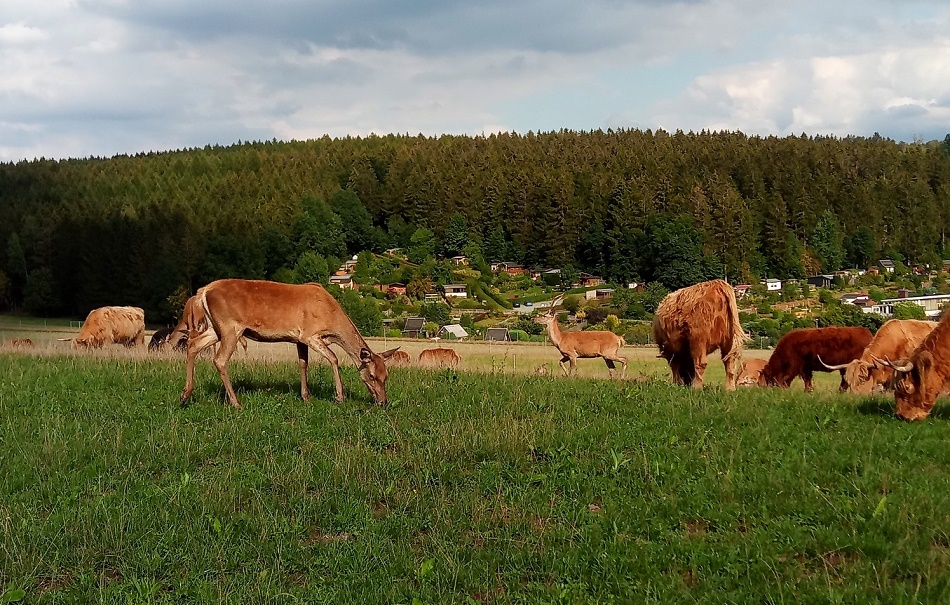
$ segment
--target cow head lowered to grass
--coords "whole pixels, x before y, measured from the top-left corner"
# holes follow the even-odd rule
[[[914,351],[909,357],[894,361],[887,359],[875,359],[879,363],[894,369],[895,414],[900,418],[910,421],[923,420],[929,416],[938,396],[947,391],[950,386],[950,331],[950,313],[947,313],[937,326]]]
[[[890,366],[880,363],[875,359],[900,359],[908,357],[933,330],[936,325],[933,321],[891,319],[883,324],[859,358],[847,363],[828,365],[822,358],[818,359],[829,371],[842,370],[845,390],[851,393],[867,395],[879,390],[884,390],[892,387],[893,370]]]
[[[307,380],[308,352],[310,347],[328,359],[333,371],[337,401],[343,401],[344,394],[337,356],[327,345],[337,344],[351,357],[377,405],[384,406],[389,402],[385,388],[388,372],[384,361],[398,349],[392,349],[379,354],[373,353],[339,303],[319,284],[302,284],[298,285],[256,280],[226,279],[213,282],[198,290],[193,304],[187,306],[176,332],[188,333],[186,384],[180,399],[183,404],[193,393],[195,357],[203,350],[219,342],[220,346],[214,356],[214,364],[219,373],[232,406],[241,407],[230,380],[227,364],[242,336],[261,342],[291,342],[296,344],[300,369],[302,399],[309,400]]]

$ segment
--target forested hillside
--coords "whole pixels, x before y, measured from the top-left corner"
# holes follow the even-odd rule
[[[715,275],[746,281],[758,276],[792,277],[849,266],[865,266],[881,254],[924,263],[950,257],[944,230],[950,218],[950,136],[941,144],[900,144],[881,138],[750,137],[739,133],[676,133],[626,130],[516,135],[416,137],[398,135],[294,142],[261,142],[106,159],[40,160],[0,166],[0,305],[45,314],[83,315],[91,308],[107,304],[140,304],[150,316],[167,317],[171,312],[167,297],[182,286],[187,292],[223,276],[286,279],[310,264],[319,275],[349,253],[400,246],[422,258],[431,253],[465,254],[538,266],[575,267],[618,281],[642,279],[675,287]]]

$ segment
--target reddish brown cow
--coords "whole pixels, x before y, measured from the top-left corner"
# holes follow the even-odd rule
[[[846,364],[860,357],[874,336],[868,329],[861,327],[824,327],[792,330],[780,339],[766,366],[762,369],[759,379],[759,386],[775,386],[787,388],[796,377],[802,377],[806,392],[813,391],[812,378],[814,371],[826,372],[830,371],[825,364]],[[841,370],[842,379],[839,390],[844,391],[847,387],[844,377],[845,371]]]
[[[5,342],[3,346],[18,348],[30,348],[34,347],[34,343],[31,339],[27,338],[21,339],[13,339]]]
[[[461,356],[454,350],[449,348],[434,348],[423,350],[419,356],[419,365],[432,366],[453,368],[457,368],[461,360]]]
[[[78,335],[72,339],[74,348],[100,348],[107,344],[122,344],[128,347],[136,346],[144,344],[145,325],[143,309],[137,307],[121,306],[110,306],[92,310],[88,315]]]
[[[666,359],[670,366],[676,384],[689,384],[696,388],[702,388],[708,355],[718,349],[721,354],[725,368],[727,390],[734,390],[741,362],[744,334],[741,327],[733,288],[724,280],[714,280],[701,283],[675,291],[665,297],[657,309],[653,324],[653,333],[662,358]]]
[[[890,366],[878,363],[875,359],[889,359],[894,360],[909,357],[917,347],[935,328],[936,322],[920,320],[903,320],[893,319],[884,323],[874,336],[872,341],[863,352],[860,358],[847,364],[829,365],[828,370],[844,370],[844,381],[849,392],[859,394],[870,394],[877,389],[893,388],[892,383],[893,370]]]
[[[194,390],[194,360],[201,351],[219,342],[220,346],[213,359],[232,406],[241,407],[230,380],[227,365],[242,336],[261,342],[291,342],[296,344],[299,361],[302,399],[309,400],[309,391],[307,382],[308,352],[311,348],[323,355],[329,362],[333,371],[337,401],[343,401],[344,393],[337,356],[327,345],[335,344],[341,347],[354,361],[364,382],[378,405],[385,406],[388,401],[385,385],[388,375],[385,361],[396,349],[379,354],[373,353],[339,303],[321,285],[311,283],[298,285],[256,280],[225,279],[213,282],[200,289],[176,330],[188,333],[188,342],[186,384],[180,398],[182,403],[186,402]]]
[[[741,372],[737,381],[737,386],[754,386],[758,384],[758,380],[762,370],[767,364],[769,360],[755,358],[751,358],[744,361]]]
[[[939,324],[908,358],[893,361],[877,359],[878,363],[889,366],[895,370],[895,400],[897,416],[905,420],[912,421],[922,420],[929,416],[938,396],[950,389],[950,321],[950,313],[945,313]]]

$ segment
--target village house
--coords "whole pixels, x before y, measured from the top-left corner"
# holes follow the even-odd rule
[[[463,255],[459,255],[451,258],[451,262],[456,266],[469,266],[469,261],[467,257]]]
[[[581,271],[579,278],[579,283],[581,287],[587,287],[596,286],[606,283],[601,277],[582,272]]]
[[[398,283],[384,284],[377,284],[376,288],[388,295],[393,296],[406,295],[406,285],[403,283]]]
[[[609,288],[601,289],[596,289],[588,290],[585,294],[586,300],[603,299],[612,297],[614,290]]]
[[[769,278],[759,281],[762,285],[766,286],[767,291],[772,292],[781,291],[782,287],[782,280],[777,279],[773,278]]]
[[[329,281],[330,284],[334,284],[343,289],[354,289],[356,285],[352,278],[352,274],[344,273],[340,274],[339,271],[336,275],[330,276]]]
[[[734,286],[734,292],[737,300],[744,299],[749,293],[752,287],[751,285],[747,284],[743,284]]]
[[[832,285],[834,276],[825,274],[823,275],[818,275],[812,276],[807,278],[806,282],[810,285],[819,288],[830,289]]]
[[[893,273],[896,268],[894,261],[890,259],[880,259],[877,264],[881,271],[888,273]]]
[[[468,297],[467,288],[466,284],[447,284],[444,286],[445,296],[447,297],[466,298]]]

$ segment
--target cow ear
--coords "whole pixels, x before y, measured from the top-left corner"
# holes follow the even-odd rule
[[[400,347],[397,347],[380,353],[380,355],[385,361],[385,359],[389,359],[396,351],[398,351]]]
[[[360,351],[360,360],[364,363],[369,362],[372,358],[373,353],[367,348],[362,348]]]

